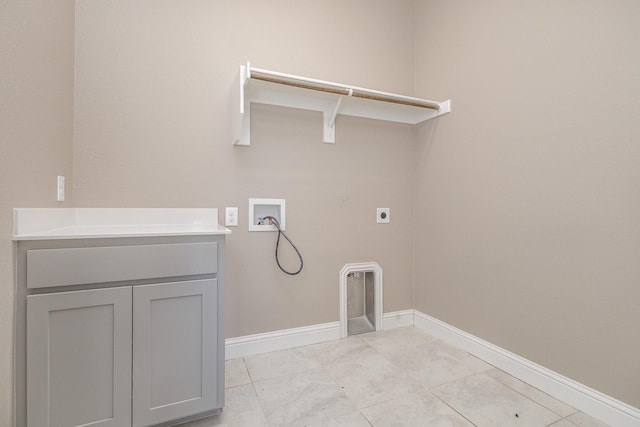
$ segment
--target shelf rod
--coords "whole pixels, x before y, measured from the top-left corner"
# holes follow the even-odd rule
[[[414,98],[396,96],[380,92],[373,92],[358,88],[353,88],[308,80],[298,79],[292,76],[284,75],[277,75],[268,73],[251,68],[250,74],[250,78],[275,83],[336,94],[350,96],[378,101],[393,103],[435,110],[440,110],[440,105],[433,102],[425,101]]]
[[[349,89],[345,88],[337,87],[319,83],[303,81],[266,74],[267,73],[258,72],[252,69],[250,77],[254,79],[297,87],[342,95],[349,95]]]
[[[419,101],[403,99],[385,95],[381,95],[373,94],[358,90],[354,89],[351,96],[361,98],[373,100],[393,103],[417,107],[430,109],[438,111],[441,108],[438,104],[426,101]]]

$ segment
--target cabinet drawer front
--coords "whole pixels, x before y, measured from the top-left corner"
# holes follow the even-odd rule
[[[217,272],[217,243],[213,242],[197,243],[92,247],[55,249],[39,249],[27,251],[27,288],[36,288],[97,283],[204,274],[212,274]]]

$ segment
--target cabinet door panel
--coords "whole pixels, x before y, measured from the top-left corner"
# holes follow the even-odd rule
[[[28,426],[64,427],[85,425],[105,427],[130,425],[131,415],[131,385],[132,317],[132,304],[131,287],[115,288],[27,296],[27,372]]]
[[[216,279],[137,286],[133,290],[134,318],[133,404],[134,408],[133,421],[134,426],[146,426],[216,409],[218,400],[217,391],[217,284]]]

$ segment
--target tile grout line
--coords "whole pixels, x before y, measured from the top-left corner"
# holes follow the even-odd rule
[[[526,395],[522,392],[499,380],[495,378],[491,377],[492,379],[513,391],[519,394],[525,398],[555,414],[560,417],[558,420],[554,421],[554,423],[564,419],[575,414],[579,412],[576,408],[566,403],[554,398],[541,390],[525,382],[520,380],[505,372],[496,367],[494,368],[504,373],[510,377],[515,379],[521,382],[532,389],[544,394],[550,398],[555,400],[571,408],[573,412],[567,415],[563,415],[557,412],[545,405],[530,397]]]
[[[429,393],[448,407],[452,409],[456,414],[460,415],[463,419],[467,420],[470,424],[476,427],[478,426],[468,418],[461,413],[440,397],[430,390],[429,389]]]
[[[336,381],[335,377],[327,370],[325,365],[312,355],[313,358],[320,364],[323,371],[329,378],[331,378],[335,385],[340,389],[340,393],[342,393],[345,397],[353,406],[356,410],[370,426],[374,427],[374,424],[372,422],[361,410],[366,408],[360,408],[352,398],[342,390],[345,388],[339,385]],[[376,354],[380,354],[374,348],[369,345],[365,340],[358,336],[356,338],[370,348],[376,352]],[[370,405],[373,406],[388,402],[386,401]],[[390,399],[390,401],[394,399]]]
[[[360,410],[356,404],[342,391],[342,387],[337,383],[332,375],[328,372],[323,364],[306,348],[312,345],[299,346],[298,348],[307,350],[309,357],[318,364],[318,366],[293,373],[286,374],[285,376],[290,376],[297,375],[312,371],[321,371],[326,377],[331,379],[331,383],[336,387],[353,406],[353,407],[367,422],[371,427],[372,425],[368,419]],[[264,405],[257,392],[257,382],[270,380],[270,378],[266,378],[258,380],[254,380],[247,365],[244,356],[242,361],[244,362],[255,393],[263,412],[266,421],[269,426],[272,426],[266,416]],[[349,411],[337,416],[342,416],[347,415],[353,411]],[[286,349],[284,350],[277,350],[280,351],[286,351],[290,349]]]
[[[265,410],[264,405],[262,400],[258,394],[256,387],[255,381],[254,381],[245,359],[245,357],[242,357],[242,361],[248,376],[249,376],[250,382],[251,385],[256,398],[260,406],[260,408],[262,412],[263,417],[268,427],[271,425],[268,419],[267,419]]]
[[[574,412],[573,414],[571,414],[561,418],[560,419],[555,421],[550,424],[549,424],[544,427],[551,427],[555,424],[561,421],[565,421],[573,425],[577,426],[578,425],[572,422],[572,421],[568,419],[569,417],[575,414]]]

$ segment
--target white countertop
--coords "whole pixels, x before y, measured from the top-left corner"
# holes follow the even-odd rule
[[[14,213],[14,221],[13,240],[45,240],[91,238],[140,237],[169,236],[216,235],[231,234],[230,230],[218,224],[218,209],[130,208],[15,208]]]

